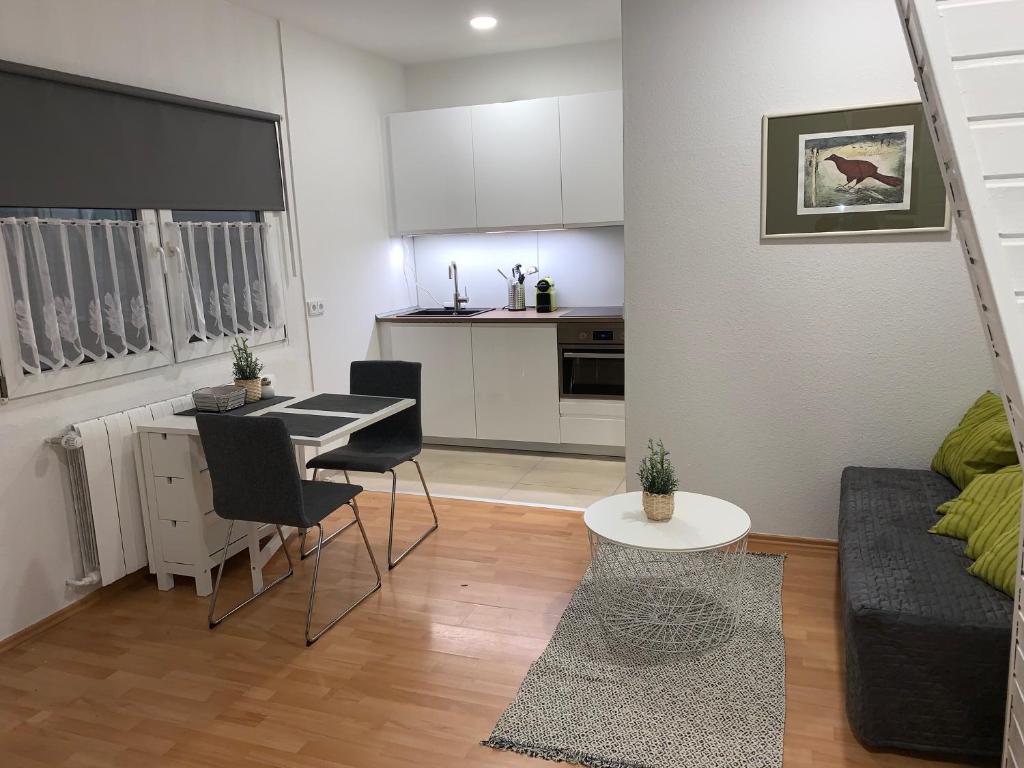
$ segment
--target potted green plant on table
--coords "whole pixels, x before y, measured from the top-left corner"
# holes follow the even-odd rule
[[[672,517],[674,510],[674,493],[678,486],[675,470],[662,441],[651,438],[648,442],[648,454],[641,461],[638,473],[642,489],[643,510],[648,519],[654,521],[666,521]]]
[[[233,376],[235,386],[241,387],[246,390],[246,402],[255,402],[260,400],[262,396],[262,384],[261,373],[263,369],[263,365],[249,348],[247,339],[243,336],[238,336],[231,348],[233,356]]]

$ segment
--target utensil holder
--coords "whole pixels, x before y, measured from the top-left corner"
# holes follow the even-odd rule
[[[510,281],[508,285],[508,309],[512,311],[520,311],[525,310],[526,306],[525,295],[525,286],[517,281]]]

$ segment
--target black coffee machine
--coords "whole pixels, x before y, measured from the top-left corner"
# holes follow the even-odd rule
[[[555,311],[557,308],[554,279],[550,277],[544,277],[536,282],[536,292],[535,296],[536,310],[539,313],[549,313]]]

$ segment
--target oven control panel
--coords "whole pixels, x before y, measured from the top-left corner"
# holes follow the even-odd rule
[[[559,323],[557,330],[558,342],[562,344],[585,344],[622,345],[624,341],[624,323],[620,322],[600,323],[587,323],[574,322],[570,323]]]

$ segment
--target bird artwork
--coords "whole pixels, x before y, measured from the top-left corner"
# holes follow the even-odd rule
[[[905,210],[909,207],[913,144],[913,125],[863,131],[843,131],[799,136],[802,171],[797,196],[797,213],[853,213],[858,211]]]
[[[920,102],[822,110],[817,112],[787,112],[762,117],[761,237],[815,237],[913,230],[944,231],[949,229],[949,209],[944,181],[927,129],[928,121]]]
[[[867,179],[874,179],[890,187],[900,187],[903,182],[902,178],[880,173],[877,165],[865,160],[848,159],[832,153],[824,160],[834,162],[838,171],[845,176],[846,180],[845,188],[858,185]]]

